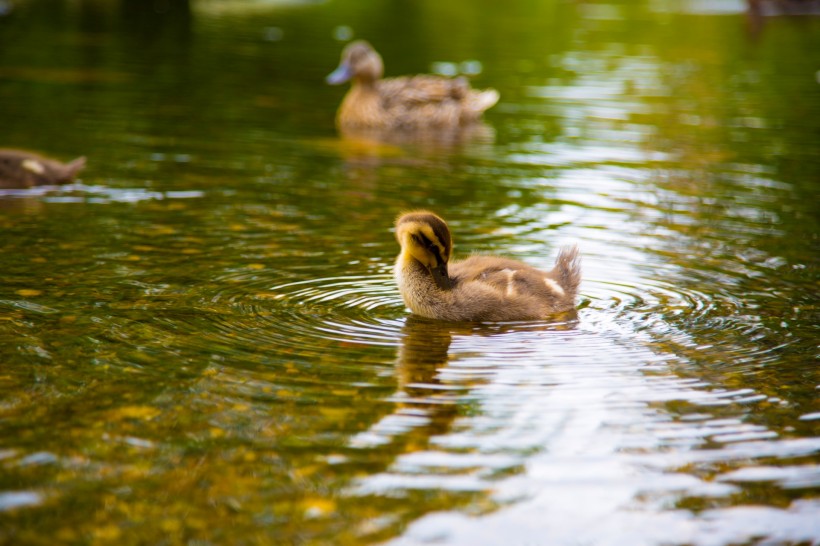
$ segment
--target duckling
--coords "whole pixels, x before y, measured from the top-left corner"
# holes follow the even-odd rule
[[[30,188],[35,186],[46,185],[66,184],[71,182],[79,171],[85,166],[86,157],[79,157],[68,163],[63,163],[26,151],[7,149],[0,149],[0,188],[6,189],[19,188]]]
[[[357,40],[344,47],[338,68],[325,78],[329,84],[338,85],[353,79],[352,85],[339,108],[336,120],[340,128],[370,128],[393,129],[449,128],[467,125],[479,119],[484,111],[491,107],[498,101],[499,95],[493,88],[481,91],[471,89],[465,78],[452,79],[438,76],[424,75],[382,79],[384,69],[382,59],[369,43],[363,40]]]
[[[543,319],[550,314],[573,310],[581,277],[579,252],[576,246],[561,248],[552,271],[544,272],[518,261],[500,257],[474,255],[462,261],[450,262],[453,245],[451,234],[446,222],[432,212],[421,210],[403,214],[396,220],[396,239],[402,248],[393,271],[405,304],[415,313],[430,318],[454,321],[510,321]]]

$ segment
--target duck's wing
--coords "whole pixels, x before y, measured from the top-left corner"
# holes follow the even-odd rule
[[[472,89],[465,77],[451,78],[427,75],[419,75],[411,77],[392,78],[380,81],[378,85],[379,94],[382,108],[394,119],[397,125],[426,126],[455,126],[469,124],[480,118],[483,112],[493,106],[499,100],[499,94],[495,89],[478,90]]]
[[[379,92],[384,108],[421,106],[427,104],[463,100],[471,90],[468,83],[463,77],[454,79],[427,75],[416,75],[418,76],[384,79],[379,82]]]

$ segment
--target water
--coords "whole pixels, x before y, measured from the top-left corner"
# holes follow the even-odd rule
[[[0,19],[0,146],[31,148],[62,159],[86,154],[89,165],[73,187],[4,191],[0,198],[0,469],[0,542],[11,544],[364,544],[820,544],[817,336],[820,86],[817,79],[818,19],[814,16],[748,18],[740,1],[474,4],[467,2],[397,4],[222,2],[51,2],[28,0]],[[508,255],[548,269],[562,244],[580,244],[585,278],[577,314],[537,323],[445,324],[409,316],[390,276],[397,249],[390,227],[400,210],[433,208],[450,222],[459,256],[476,251]],[[322,84],[349,35],[371,39],[384,56],[388,74],[463,70],[502,95],[479,134],[448,143],[377,143],[339,138],[332,121],[343,91]]]

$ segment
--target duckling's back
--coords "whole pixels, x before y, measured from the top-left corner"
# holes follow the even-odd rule
[[[505,321],[510,320],[538,320],[551,314],[573,310],[581,277],[579,256],[577,247],[567,247],[560,251],[554,268],[547,273],[518,261],[504,258],[481,256],[473,256],[461,262],[451,263],[450,273],[453,283],[453,296],[450,302],[452,315],[463,320]]]

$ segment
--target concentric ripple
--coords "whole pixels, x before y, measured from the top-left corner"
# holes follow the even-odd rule
[[[275,286],[270,289],[278,299],[286,299],[304,304],[309,304],[314,302],[331,303],[339,302],[335,307],[358,309],[369,311],[382,307],[401,305],[401,300],[390,276],[386,275],[380,275],[376,277],[337,277],[294,282]]]
[[[284,282],[265,271],[243,271],[229,274],[215,280],[211,290],[199,293],[196,314],[172,313],[158,316],[159,321],[172,320],[175,328],[197,333],[186,338],[195,345],[252,349],[296,349],[309,353],[324,351],[330,343],[400,346],[407,312],[391,276],[387,273],[364,276],[340,276]],[[481,326],[478,330],[467,327],[454,330],[462,333],[479,332],[483,338],[506,333],[532,331],[536,338],[543,329],[562,330],[573,329],[624,336],[640,346],[660,339],[684,350],[701,345],[698,337],[719,331],[734,340],[732,346],[721,348],[739,359],[760,358],[776,349],[769,344],[737,343],[737,333],[748,333],[763,328],[755,316],[744,314],[741,301],[727,292],[713,294],[665,281],[649,280],[636,285],[587,278],[582,285],[577,316],[552,318],[544,322]],[[517,358],[518,354],[497,354],[497,346],[488,345],[487,354],[500,359]]]
[[[207,322],[204,329],[200,323],[198,336],[194,343],[209,347],[220,346],[258,350],[298,350],[302,355],[326,351],[329,344],[359,344],[395,346],[398,342],[403,304],[389,275],[331,277],[284,283],[278,283],[261,272],[240,272],[217,279],[214,290],[201,303]]]
[[[711,320],[715,315],[731,314],[737,312],[741,303],[735,298],[719,295],[710,295],[698,290],[685,288],[661,281],[651,281],[638,285],[596,280],[588,280],[584,282],[583,296],[589,299],[589,307],[606,313],[617,322],[631,324],[637,332],[674,321],[676,317],[685,317],[689,323]]]
[[[583,309],[581,324],[584,329],[601,332],[611,331],[626,336],[638,343],[662,342],[679,354],[695,355],[699,351],[712,350],[720,353],[727,365],[737,365],[746,362],[754,362],[759,365],[777,357],[777,351],[789,343],[761,322],[759,316],[749,313],[741,299],[723,289],[712,294],[680,284],[656,280],[647,280],[635,285],[590,279],[584,282],[581,305]]]

